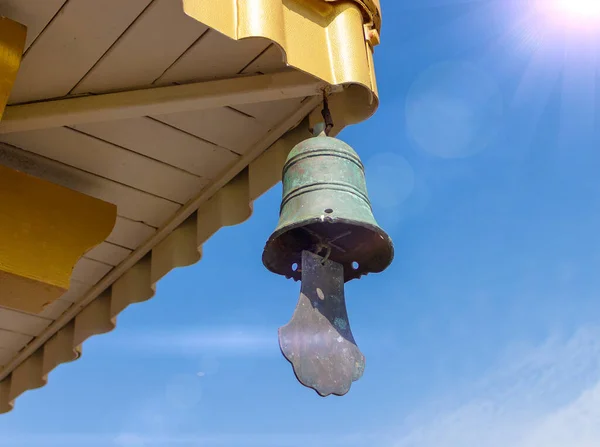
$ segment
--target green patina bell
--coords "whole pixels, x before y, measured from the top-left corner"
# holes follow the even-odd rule
[[[323,133],[300,143],[291,150],[283,169],[283,195],[278,226],[267,242],[263,254],[263,263],[271,271],[302,282],[299,300],[293,316],[289,323],[279,329],[279,342],[282,353],[292,365],[297,379],[304,385],[313,389],[322,396],[347,394],[352,383],[361,377],[365,368],[365,358],[359,349],[351,331],[345,302],[344,283],[366,274],[381,272],[389,266],[393,258],[393,247],[391,239],[378,225],[374,218],[367,192],[364,168],[356,152],[342,141],[327,136]]]
[[[267,242],[263,255],[263,263],[272,272],[300,281],[301,254],[303,250],[322,255],[342,265],[346,282],[366,274],[381,272],[388,267],[393,258],[393,247],[391,239],[378,225],[373,215],[367,192],[364,167],[357,153],[346,143],[322,134],[299,143],[291,150],[283,169],[283,195],[278,226]]]

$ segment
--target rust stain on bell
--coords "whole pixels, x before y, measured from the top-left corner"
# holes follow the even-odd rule
[[[348,392],[352,382],[360,378],[364,370],[365,358],[358,348],[351,331],[345,303],[344,283],[370,273],[383,272],[393,260],[393,245],[391,239],[377,223],[373,215],[367,192],[364,167],[356,152],[347,144],[323,133],[298,144],[291,150],[283,169],[283,195],[278,226],[267,242],[263,254],[263,263],[270,271],[302,282],[300,298],[291,321],[279,330],[280,346],[283,354],[290,362],[299,381],[324,396],[332,394],[342,395]]]

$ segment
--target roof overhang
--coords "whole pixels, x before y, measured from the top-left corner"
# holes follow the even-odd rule
[[[117,209],[116,225],[108,237],[100,232],[72,253],[77,258],[87,246],[104,241],[76,263],[67,292],[40,313],[8,304],[0,294],[0,412],[9,411],[20,393],[45,385],[48,373],[58,365],[78,358],[85,339],[114,329],[117,315],[129,305],[152,298],[156,283],[172,269],[200,261],[202,244],[222,227],[241,223],[251,216],[253,201],[281,180],[281,169],[291,147],[309,136],[314,124],[321,121],[322,94],[327,94],[335,123],[333,134],[374,114],[378,101],[372,54],[379,37],[381,18],[378,0],[241,0],[225,2],[185,0],[177,4],[169,0],[105,0],[80,0],[77,8],[63,0],[49,0],[42,6],[30,0],[10,0],[13,16],[0,22],[0,110],[7,104],[0,126],[0,168],[27,185],[43,182],[52,190],[74,198],[63,213],[76,212],[81,199],[105,211],[88,212],[88,221],[74,219],[58,246],[73,246],[72,238],[102,212],[110,226],[110,210]],[[58,220],[50,213],[27,214],[26,206],[23,213],[10,224],[30,225],[28,218],[55,230]],[[79,33],[78,47],[69,47],[70,32]],[[144,171],[145,177],[133,175],[131,167]],[[26,253],[33,260],[37,254],[33,248]],[[114,20],[114,8],[119,8],[119,21]],[[19,20],[29,28],[26,38]],[[53,278],[41,278],[51,285]]]

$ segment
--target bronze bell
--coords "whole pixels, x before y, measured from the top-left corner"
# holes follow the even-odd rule
[[[262,257],[264,265],[271,271],[302,282],[300,299],[292,320],[279,330],[280,346],[283,354],[292,364],[298,380],[323,396],[331,394],[342,395],[348,392],[351,383],[362,376],[365,361],[355,342],[349,326],[344,294],[344,283],[370,273],[383,272],[393,260],[393,245],[391,239],[378,225],[373,215],[367,192],[364,167],[358,155],[348,144],[322,133],[297,144],[289,154],[283,169],[283,195],[278,226],[267,242]]]
[[[267,242],[263,255],[263,263],[270,271],[297,280],[301,280],[301,272],[293,269],[301,265],[301,255],[304,250],[319,254],[343,266],[345,282],[369,273],[377,273],[387,269],[393,258],[393,247],[391,239],[378,225],[373,215],[367,192],[364,167],[357,153],[347,144],[337,139],[322,135],[301,142],[292,149],[283,168],[283,195],[278,226]]]

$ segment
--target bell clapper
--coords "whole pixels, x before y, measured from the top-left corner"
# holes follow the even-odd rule
[[[304,385],[313,389],[321,396],[336,395],[341,396],[348,392],[353,381],[358,380],[364,372],[365,358],[357,346],[350,328],[345,301],[343,265],[307,251],[302,251],[302,276],[300,297],[291,321],[279,330],[279,340],[282,353],[292,365],[297,379]]]

